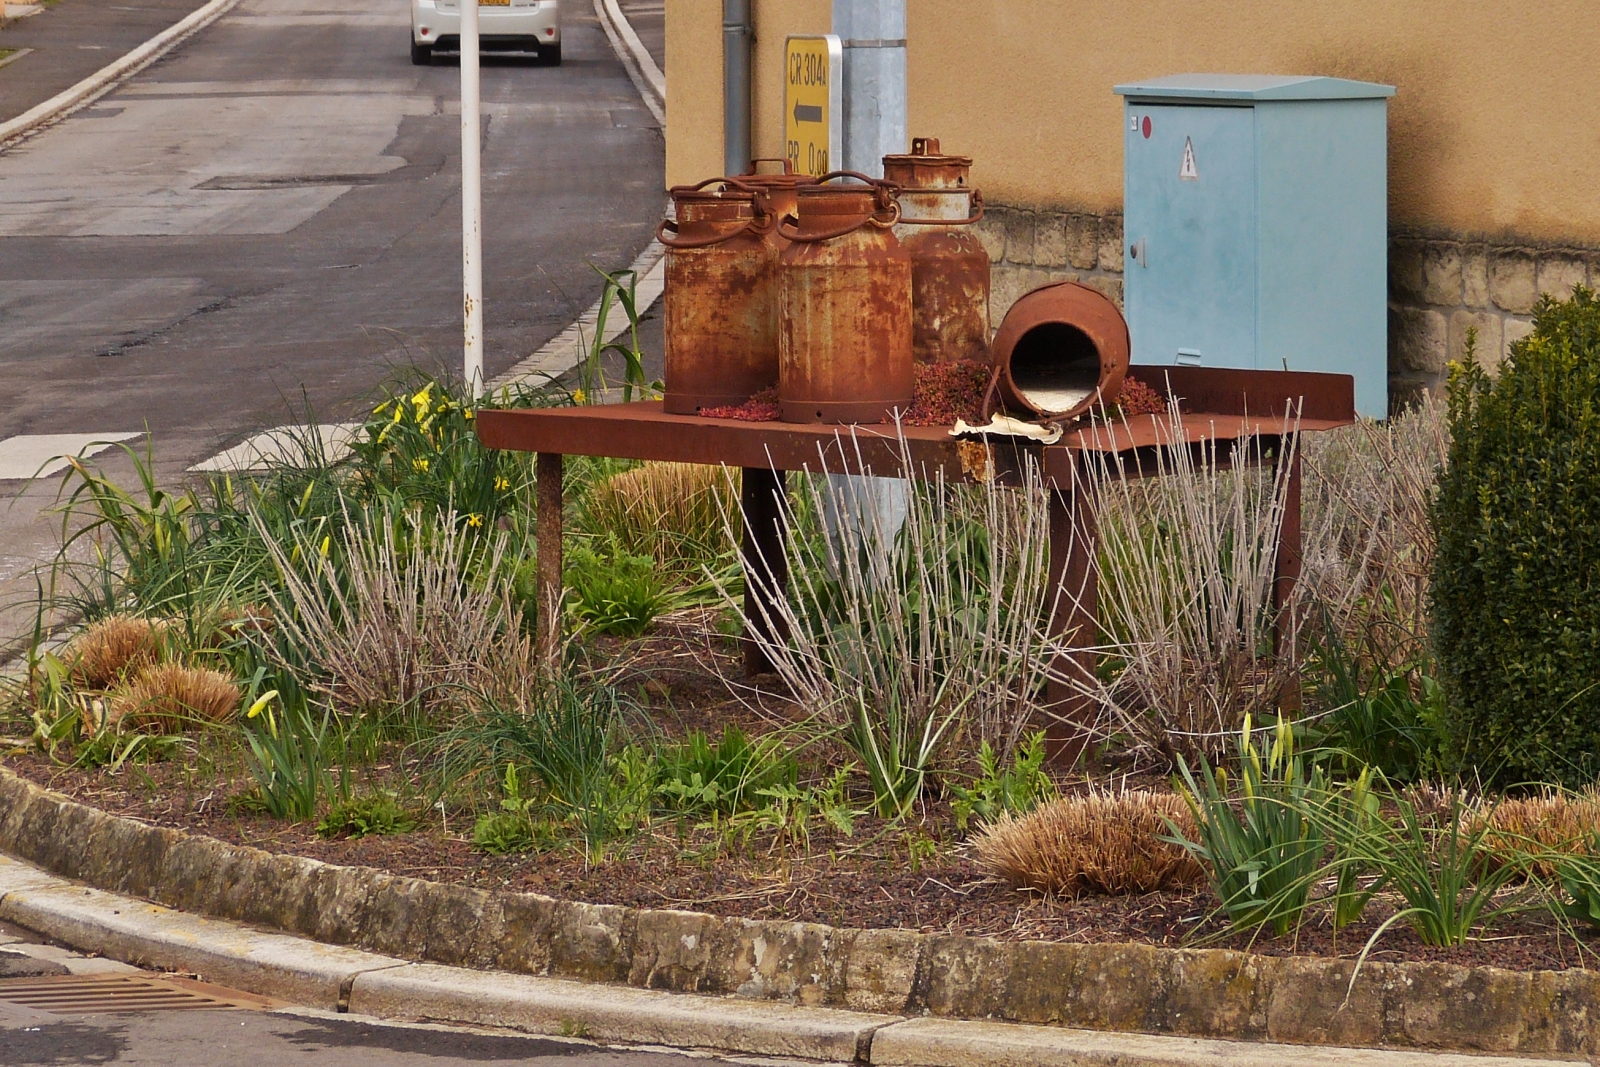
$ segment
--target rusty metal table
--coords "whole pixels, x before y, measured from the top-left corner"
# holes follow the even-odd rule
[[[563,455],[577,455],[724,465],[742,469],[743,555],[746,566],[773,566],[773,588],[783,588],[784,534],[781,503],[788,470],[925,478],[939,472],[950,481],[972,481],[986,466],[942,427],[849,426],[739,421],[665,414],[659,401],[613,405],[480,411],[477,432],[487,447],[536,452],[539,636],[543,648],[550,651],[558,638],[553,616],[562,586]],[[1056,598],[1050,631],[1077,649],[1095,645],[1096,599],[1092,561],[1096,535],[1093,511],[1076,499],[1093,453],[1119,453],[1127,477],[1156,475],[1162,451],[1206,449],[1210,443],[1254,438],[1251,462],[1277,462],[1292,454],[1274,574],[1274,600],[1280,637],[1290,624],[1285,608],[1299,575],[1301,561],[1299,452],[1284,447],[1289,434],[1326,431],[1355,422],[1353,380],[1349,375],[1137,366],[1128,372],[1165,396],[1179,397],[1181,422],[1150,415],[1071,431],[1051,445],[990,439],[986,457],[995,480],[1013,483],[1025,456],[1037,462],[1049,495],[1051,589],[1064,585],[1076,595]],[[1045,698],[1051,714],[1052,749],[1058,758],[1074,758],[1084,738],[1068,726],[1082,710],[1062,682],[1052,682]],[[745,640],[746,669],[753,674],[767,667],[756,642]],[[771,615],[746,605],[746,635]],[[1093,671],[1093,652],[1075,654],[1073,670]],[[1298,421],[1285,420],[1290,406],[1298,410]]]

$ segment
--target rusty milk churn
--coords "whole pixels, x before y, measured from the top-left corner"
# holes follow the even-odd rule
[[[982,192],[969,186],[970,157],[941,154],[937,138],[913,138],[911,154],[883,156],[884,178],[903,186],[898,196],[902,216],[895,233],[911,256],[913,273],[913,349],[916,362],[989,361],[990,258],[971,225],[983,218]]]
[[[699,408],[741,404],[754,394],[775,384],[778,376],[778,265],[781,242],[774,232],[777,219],[765,192],[735,179],[719,178],[671,189],[677,221],[664,220],[658,229],[658,239],[667,247],[664,292],[664,411],[677,414],[694,414]]]
[[[799,185],[815,184],[817,179],[810,175],[793,173],[789,159],[769,158],[752,159],[748,171],[735,178],[740,183],[763,191],[767,196],[774,212],[778,218],[795,215],[797,208],[797,189]],[[780,173],[761,173],[758,166],[764,163],[777,163],[783,167]],[[781,241],[786,246],[788,241]]]
[[[1113,405],[1120,395],[1130,358],[1130,334],[1125,320],[1116,305],[1100,291],[1075,282],[1059,282],[1036,288],[1017,300],[1006,315],[993,341],[997,399],[1004,408],[1030,418],[1072,419],[1099,405]],[[991,403],[985,414],[992,414],[997,406]]]
[[[779,234],[792,243],[782,252],[779,387],[780,410],[784,421],[839,423],[886,421],[894,409],[908,409],[913,393],[911,259],[892,232],[899,215],[894,184],[847,171],[823,175],[816,184],[798,186],[798,219],[780,221]],[[852,184],[838,184],[840,178],[855,179]]]

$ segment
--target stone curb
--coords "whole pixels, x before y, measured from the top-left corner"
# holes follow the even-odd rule
[[[1353,985],[1350,960],[1266,957],[1226,950],[1017,942],[896,930],[859,930],[557,900],[536,894],[484,891],[270,853],[104,814],[0,769],[0,849],[59,875],[191,913],[252,924],[385,958],[512,973],[886,1015],[979,1019],[1181,1037],[1315,1045],[1436,1049],[1521,1055],[1586,1056],[1600,1046],[1600,975],[1590,971],[1526,972],[1426,963],[1366,965]],[[34,900],[63,901],[53,889],[17,890],[0,911]]]
[[[0,123],[0,150],[30,134],[39,128],[92,101],[146,67],[232,9],[240,0],[210,0],[210,2],[81,81],[14,118]]]
[[[924,1019],[587,984],[568,980],[478,971],[405,961],[189,915],[128,897],[76,885],[14,860],[0,858],[0,917],[69,944],[151,968],[179,970],[303,1007],[367,1017],[494,1027],[631,1045],[706,1049],[889,1067],[1411,1067],[1553,1067],[1570,1061],[1236,1042],[982,1022]]]

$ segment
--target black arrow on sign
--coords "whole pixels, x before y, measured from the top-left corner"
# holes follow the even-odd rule
[[[794,109],[794,116],[796,123],[805,122],[821,123],[823,119],[823,110],[821,106],[813,105],[803,105],[797,102]]]

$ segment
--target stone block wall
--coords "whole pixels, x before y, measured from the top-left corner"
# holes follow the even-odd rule
[[[1389,358],[1391,402],[1396,402],[1443,385],[1446,362],[1463,356],[1468,329],[1477,329],[1477,360],[1491,367],[1499,362],[1512,343],[1532,331],[1531,314],[1539,296],[1548,293],[1564,299],[1578,283],[1600,289],[1600,249],[1524,247],[1480,241],[1440,239],[1398,234],[1391,236],[1389,258]],[[1030,289],[1056,280],[1080,281],[1103,291],[1122,307],[1123,236],[1121,215],[1074,212],[991,205],[977,228],[992,260],[991,325],[997,329],[1011,304]]]

